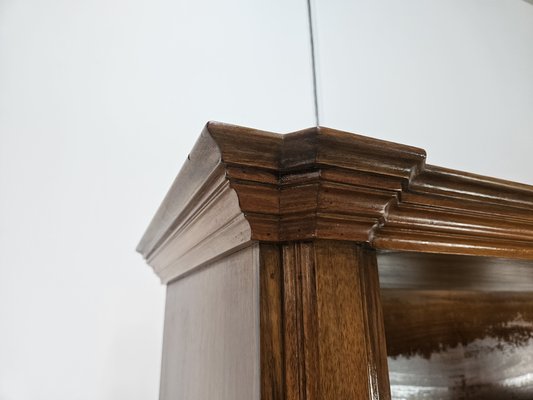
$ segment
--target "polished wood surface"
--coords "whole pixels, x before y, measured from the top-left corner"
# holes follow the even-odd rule
[[[377,268],[374,251],[348,243],[338,243],[334,245],[328,242],[317,242],[316,247],[316,280],[317,290],[319,341],[319,352],[321,359],[320,380],[324,390],[318,398],[325,399],[390,399],[385,350],[384,330],[378,288]]]
[[[281,250],[278,245],[268,244],[260,244],[260,309],[261,353],[260,357],[261,365],[261,399],[278,400],[286,399],[285,392],[284,337],[283,294],[283,275],[281,259]]]
[[[183,264],[191,265],[206,262],[219,251],[228,252],[253,240],[268,242],[320,239],[349,240],[362,243],[381,249],[533,259],[533,187],[526,185],[425,165],[425,152],[420,149],[320,127],[283,135],[212,122],[207,124],[201,136],[138,247],[140,251],[165,283],[184,273],[176,255],[181,254],[188,259]]]
[[[388,252],[378,251],[380,285],[382,289],[423,290],[445,290],[449,289],[482,292],[533,292],[533,265],[532,261],[475,256],[454,256],[434,254],[409,252]]]
[[[378,277],[374,251],[348,242],[326,241],[298,242],[280,245],[261,245],[262,261],[261,272],[262,370],[263,398],[304,400],[319,399],[390,399],[383,322],[381,311]]]
[[[249,224],[241,210],[236,193],[230,186],[230,182],[226,178],[225,168],[220,164],[220,154],[215,142],[206,137],[197,142],[187,161],[172,186],[137,248],[143,255],[163,283],[167,283],[190,272],[208,262],[250,244],[251,231]]]
[[[169,285],[165,334],[161,400],[208,398],[257,398],[273,400],[372,399],[436,400],[533,398],[533,297],[533,187],[425,164],[425,150],[320,127],[282,135],[213,122],[208,123],[137,248],[164,284]]]
[[[176,399],[201,400],[209,399],[232,400],[252,400],[260,398],[259,365],[259,254],[258,245],[252,245],[207,265],[191,274],[168,285],[166,305],[160,398],[164,400]]]
[[[448,256],[413,253],[385,253],[378,256],[381,290],[393,399],[417,400],[424,399],[450,400],[461,399],[533,399],[533,262],[468,256]]]

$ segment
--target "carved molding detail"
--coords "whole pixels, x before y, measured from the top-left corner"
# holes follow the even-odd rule
[[[161,271],[179,262],[176,254],[193,258],[195,251],[203,255],[196,264],[207,261],[210,247],[218,232],[233,224],[241,229],[240,234],[232,232],[230,241],[220,241],[218,250],[230,251],[251,241],[278,242],[320,239],[346,240],[366,243],[375,248],[457,254],[478,254],[514,258],[533,259],[533,187],[525,185],[442,168],[425,164],[425,150],[320,127],[283,135],[214,122],[209,122],[138,247],[151,265],[156,262]],[[174,256],[172,261],[159,254],[171,247]]]

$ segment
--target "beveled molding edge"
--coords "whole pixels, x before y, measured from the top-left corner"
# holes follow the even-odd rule
[[[209,121],[137,248],[163,281],[167,282],[220,255],[248,245],[253,241],[280,242],[319,239],[345,240],[365,243],[379,249],[490,256],[525,259],[533,259],[533,186],[526,185],[424,164],[427,154],[421,149],[321,127],[312,128],[284,135]]]

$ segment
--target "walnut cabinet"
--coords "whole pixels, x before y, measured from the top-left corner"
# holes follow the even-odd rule
[[[160,400],[310,400],[533,399],[533,187],[428,165],[424,150],[321,127],[283,135],[218,123],[208,123],[137,248],[167,288]]]

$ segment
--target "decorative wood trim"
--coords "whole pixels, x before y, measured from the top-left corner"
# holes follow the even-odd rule
[[[369,399],[378,400],[390,399],[390,395],[389,373],[387,363],[387,350],[382,304],[380,292],[380,282],[376,255],[374,251],[365,247],[358,247],[355,249],[359,265],[361,277],[362,305],[361,309],[364,315],[365,327],[366,346],[368,365],[369,388],[370,392]]]
[[[310,400],[345,399],[385,400],[390,399],[390,391],[387,366],[385,336],[381,308],[376,255],[373,250],[347,242],[317,240],[312,242],[293,242],[281,245],[261,244],[261,349],[262,399]]]
[[[238,205],[237,195],[223,175],[223,169],[216,168],[209,178],[206,185],[202,186],[192,199],[187,210],[180,214],[179,224],[174,223],[169,230],[169,233],[149,255],[147,260],[163,283],[167,283],[176,277],[181,276],[217,258],[223,257],[227,254],[251,244],[250,237],[250,226]]]
[[[251,232],[250,225],[241,210],[237,194],[226,177],[226,168],[221,162],[221,155],[216,144],[209,135],[204,132],[199,139],[148,228],[137,248],[151,266],[164,284],[176,278],[184,275],[205,264],[251,244]]]
[[[317,326],[318,321],[314,255],[313,243],[289,243],[282,247],[283,283],[283,316],[285,385],[286,399],[303,400],[314,400],[321,399],[319,385],[320,381],[319,362],[318,332]]]
[[[260,340],[261,400],[285,400],[284,389],[285,385],[284,366],[284,352],[283,339],[284,335],[282,303],[283,296],[282,269],[280,250],[277,245],[269,244],[260,244],[260,329],[261,333]]]
[[[209,122],[138,247],[141,252],[165,282],[187,272],[178,267],[187,257],[187,265],[198,266],[221,252],[229,252],[252,241],[277,242],[317,239],[345,240],[366,243],[374,248],[456,254],[485,255],[533,260],[533,187],[525,185],[437,167],[425,164],[426,153],[420,149],[320,127],[283,135],[218,123]],[[231,230],[229,243],[215,240],[225,228]]]

